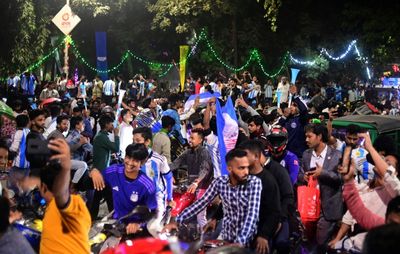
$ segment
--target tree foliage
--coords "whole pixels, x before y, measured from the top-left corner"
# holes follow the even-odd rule
[[[188,32],[197,18],[205,14],[212,18],[225,14],[232,15],[239,10],[237,9],[242,7],[243,2],[223,0],[181,0],[177,1],[165,0],[158,0],[148,5],[148,10],[155,15],[153,21],[153,29],[160,28],[165,29],[171,26],[174,26],[177,33],[183,33]],[[277,19],[278,11],[281,5],[281,0],[263,0],[263,6],[265,10],[265,16],[270,23],[272,32],[277,30]]]
[[[266,12],[264,16],[270,23],[271,27],[272,32],[276,32],[277,28],[277,20],[278,12],[282,4],[281,0],[264,0],[264,1],[263,5]],[[260,0],[257,0],[257,2],[260,2]]]

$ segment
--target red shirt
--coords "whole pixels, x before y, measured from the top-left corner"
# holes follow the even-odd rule
[[[196,82],[195,87],[195,94],[199,94],[200,92],[200,90],[202,86],[199,82]]]

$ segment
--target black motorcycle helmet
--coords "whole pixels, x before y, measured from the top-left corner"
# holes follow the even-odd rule
[[[268,151],[272,154],[278,154],[284,151],[286,148],[288,141],[288,134],[287,130],[283,127],[278,125],[272,128],[269,135],[265,138],[267,138],[267,147]]]

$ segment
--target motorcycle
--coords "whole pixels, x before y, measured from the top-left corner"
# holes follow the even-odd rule
[[[177,170],[176,176],[175,179],[175,184],[173,194],[173,201],[175,202],[175,206],[172,210],[171,213],[173,217],[174,217],[178,216],[181,212],[195,201],[196,196],[192,193],[188,193],[187,190],[189,185],[188,183],[189,179],[187,171],[183,170]]]
[[[14,222],[12,226],[24,235],[27,240],[35,251],[39,251],[41,237],[42,227],[42,221],[46,207],[46,204],[44,200],[40,195],[39,189],[34,189],[27,193],[20,196],[13,197],[16,203],[16,209],[22,213],[22,218]]]
[[[101,220],[95,223],[90,230],[89,235],[89,244],[91,247],[91,253],[97,254],[98,253],[102,253],[108,249],[116,248],[119,244],[127,239],[126,241],[130,241],[133,239],[146,236],[146,234],[141,228],[140,232],[127,236],[126,233],[126,225],[123,221],[128,218],[132,217],[139,218],[139,222],[146,222],[150,220],[153,216],[148,208],[143,206],[137,206],[132,212],[118,219],[110,219],[113,213],[113,212],[108,215]]]

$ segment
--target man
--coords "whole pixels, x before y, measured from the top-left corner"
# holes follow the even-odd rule
[[[112,189],[113,202],[115,211],[113,217],[116,219],[120,218],[130,213],[137,205],[143,205],[152,211],[157,210],[156,191],[151,179],[146,176],[140,169],[148,157],[148,153],[146,147],[142,144],[131,144],[126,149],[124,163],[123,165],[113,165],[103,171],[103,176],[106,182]],[[141,230],[140,224],[134,222],[133,218],[128,218],[124,221],[128,223],[126,229],[127,234],[133,234]]]
[[[250,134],[250,139],[254,140],[256,139],[262,142],[264,146],[264,148],[265,150],[267,146],[267,142],[266,137],[264,133],[263,125],[264,121],[262,117],[259,115],[256,115],[252,116],[247,120],[249,132]]]
[[[63,133],[68,131],[69,125],[69,116],[63,115],[61,116],[57,116],[56,119],[56,129],[49,134],[47,138],[48,140],[61,138],[63,139],[65,138],[63,134]]]
[[[59,98],[59,94],[57,90],[56,89],[56,83],[53,81],[49,83],[48,87],[43,90],[42,91],[40,95],[40,100],[42,101],[49,98]]]
[[[267,158],[262,152],[260,155],[260,161],[264,169],[272,174],[278,184],[280,197],[281,215],[280,220],[281,226],[279,231],[275,237],[273,241],[274,248],[278,250],[279,253],[289,253],[290,242],[289,239],[289,221],[290,217],[294,216],[295,207],[294,206],[295,201],[294,197],[294,193],[289,175],[285,168],[277,162],[268,157]]]
[[[297,181],[300,165],[297,156],[288,150],[287,149],[288,138],[288,134],[286,129],[278,125],[273,127],[270,132],[270,133],[267,137],[267,146],[268,152],[272,159],[280,164],[285,167],[290,176],[291,182],[294,186]]]
[[[262,187],[260,209],[258,226],[256,242],[254,246],[259,254],[269,253],[271,244],[280,223],[281,211],[279,188],[277,182],[272,174],[264,168],[260,161],[261,155],[264,151],[263,145],[260,141],[254,140],[250,140],[240,144],[238,148],[247,152],[247,157],[250,164],[249,170],[251,175],[258,177],[262,182]]]
[[[113,126],[114,119],[107,115],[103,115],[100,119],[99,122],[101,130],[94,139],[93,144],[93,168],[90,173],[95,191],[94,195],[93,200],[89,206],[89,209],[91,213],[92,218],[94,221],[97,217],[99,209],[100,201],[103,197],[106,199],[109,212],[113,210],[112,195],[111,189],[107,186],[105,186],[103,177],[101,172],[109,166],[111,157],[111,153],[115,153],[119,151],[119,129]],[[114,132],[114,142],[111,142],[109,138],[108,139],[108,134]]]
[[[190,148],[188,149],[171,164],[171,171],[177,170],[181,168],[186,168],[188,172],[189,178],[189,182],[192,183],[188,188],[188,192],[192,193],[196,193],[197,200],[203,195],[210,184],[213,178],[213,171],[212,160],[210,155],[207,149],[203,146],[204,138],[204,134],[203,130],[199,129],[193,129],[190,136],[189,140],[189,144]],[[207,223],[206,216],[206,209],[202,213],[198,214],[197,218],[199,226],[203,226]]]
[[[61,76],[58,81],[57,89],[59,93],[62,96],[60,97],[64,97],[66,90],[66,86],[68,79],[67,81],[67,77],[65,73],[62,73]]]
[[[168,116],[164,116],[161,118],[162,128],[159,132],[154,135],[152,149],[159,154],[166,157],[168,164],[172,163],[171,158],[171,141],[169,136],[168,135],[169,133],[172,129],[175,124],[175,120],[172,118]]]
[[[156,152],[152,151],[150,147],[152,139],[152,133],[150,128],[146,127],[140,127],[133,130],[133,142],[137,144],[144,144],[148,150],[149,154],[148,158],[146,162],[141,169],[153,182],[155,186],[156,190],[156,195],[158,207],[157,216],[153,223],[149,228],[150,233],[154,235],[160,230],[161,223],[164,213],[166,209],[166,203],[171,206],[173,201],[172,198],[173,185],[172,180],[172,173],[165,157],[160,155]]]
[[[72,158],[76,160],[85,161],[88,155],[93,153],[92,152],[93,148],[88,137],[82,134],[84,130],[84,121],[82,117],[80,116],[76,116],[71,118],[70,123],[70,131],[66,139],[66,140],[70,146],[70,147],[72,154]]]
[[[56,121],[58,116],[62,115],[61,114],[61,110],[60,106],[56,105],[52,105],[50,108],[50,116],[45,119],[45,130],[43,134],[44,138],[48,138],[49,134],[55,130],[56,130],[57,125]]]
[[[90,253],[89,242],[88,236],[91,225],[90,215],[84,202],[80,196],[76,195],[71,195],[69,191],[71,168],[69,147],[65,140],[59,139],[49,141],[48,148],[57,154],[50,157],[51,162],[41,169],[40,176],[41,181],[40,188],[41,196],[46,200],[47,206],[43,221],[43,229],[41,237],[40,252],[44,254],[51,253]],[[58,160],[58,164],[53,162]]]
[[[157,104],[153,98],[146,98],[142,103],[142,111],[136,116],[135,121],[135,126],[142,127],[151,127],[156,123],[158,122],[161,116]]]
[[[168,101],[170,105],[170,109],[167,110],[163,112],[162,116],[168,116],[172,117],[175,121],[175,124],[172,130],[174,131],[178,131],[180,134],[181,128],[181,122],[180,117],[178,111],[178,109],[182,107],[183,106],[182,101],[182,100],[178,94],[172,94],[168,97]]]
[[[254,176],[249,175],[249,162],[245,151],[237,149],[233,149],[227,154],[225,158],[229,175],[220,177],[214,180],[203,196],[194,203],[185,209],[176,219],[179,224],[188,220],[205,209],[214,199],[218,194],[222,200],[224,214],[222,227],[222,231],[220,237],[227,242],[236,243],[243,246],[248,246],[255,237],[257,229],[257,225],[259,213],[262,185],[261,180]],[[172,223],[164,228],[168,231],[178,227],[177,223]]]
[[[265,99],[265,103],[268,103],[266,104],[271,105],[273,100],[273,92],[274,88],[273,85],[272,80],[268,80],[267,83],[264,88],[265,88],[264,95]]]
[[[289,100],[289,91],[290,85],[287,79],[287,77],[282,77],[280,82],[279,83],[277,88],[277,92],[281,92],[281,98],[280,102],[282,103],[283,102],[287,103]]]
[[[45,115],[44,111],[37,109],[29,112],[29,116],[31,123],[31,128],[29,133],[26,138],[26,144],[27,150],[32,146],[38,146],[33,143],[39,140],[45,142],[46,140],[43,135],[45,124]],[[38,176],[38,172],[47,161],[47,156],[43,155],[32,154],[27,152],[26,157],[30,164],[31,173],[33,173]]]
[[[327,146],[328,138],[328,131],[325,125],[319,124],[310,124],[305,127],[306,140],[307,144],[310,149],[306,150],[303,154],[301,171],[299,175],[299,181],[304,182],[308,182],[309,178],[312,177],[318,181],[320,191],[321,207],[321,215],[317,223],[316,239],[317,245],[317,253],[325,253],[328,241],[332,235],[333,231],[338,220],[342,218],[343,211],[342,192],[342,181],[341,176],[337,170],[341,156],[340,152]]]
[[[190,77],[187,77],[185,85],[185,90],[184,95],[185,93],[185,98],[188,99],[191,95],[195,94],[195,84],[192,77],[188,76]]]
[[[93,83],[94,84],[92,92],[92,99],[95,100],[98,98],[101,99],[102,97],[103,86],[103,82],[97,74]]]
[[[111,75],[110,79],[109,79],[104,82],[103,89],[103,100],[107,105],[111,105],[112,103],[112,101],[115,95],[115,82],[112,80],[114,79]]]
[[[116,90],[117,90],[116,94],[119,95],[121,90],[126,90],[127,87],[126,82],[125,82],[123,77],[122,74],[119,74],[117,77],[118,84]]]
[[[297,96],[297,86],[290,86],[290,93],[292,94],[293,98],[292,104],[290,105],[288,115],[283,115],[282,111],[281,113],[282,116],[277,124],[283,127],[288,131],[288,142],[287,149],[295,154],[300,159],[306,149],[305,139],[304,134],[304,127],[307,123],[308,117],[308,112],[307,107],[301,100],[299,96]]]
[[[127,146],[132,143],[133,137],[133,133],[132,135],[133,129],[131,123],[133,119],[133,114],[129,111],[131,110],[123,109],[120,114],[122,119],[122,122],[120,126],[120,146],[119,150],[121,154],[121,158],[125,158],[125,151]]]
[[[84,129],[80,132],[84,132],[86,136],[90,139],[93,138],[93,129],[90,116],[90,112],[86,112],[90,110],[85,110],[83,107],[77,106],[73,108],[73,116],[76,117],[81,117],[83,120],[84,125],[83,123]],[[94,125],[94,120],[93,123]],[[71,129],[73,129],[72,127]]]
[[[345,141],[343,142],[336,138],[336,147],[342,154],[346,146],[350,146],[352,149],[351,157],[354,161],[356,166],[357,179],[359,183],[367,183],[369,180],[374,179],[375,175],[372,164],[368,163],[367,158],[368,153],[366,149],[362,148],[360,145],[360,139],[357,135],[362,132],[360,126],[353,124],[351,124],[346,128]]]
[[[73,172],[73,176],[72,183],[73,189],[76,186],[82,177],[87,171],[88,167],[86,163],[83,159],[75,158],[72,154],[71,161],[71,168]],[[65,116],[58,116],[57,119],[57,129],[52,132],[48,137],[48,140],[57,139],[65,139],[63,133],[67,131],[69,126],[69,117],[64,115]],[[67,141],[70,146],[70,150],[72,146],[75,150],[76,150],[75,146],[70,144],[70,139],[67,138]],[[73,120],[72,123],[75,124],[75,120]],[[79,144],[81,144],[80,141]]]

